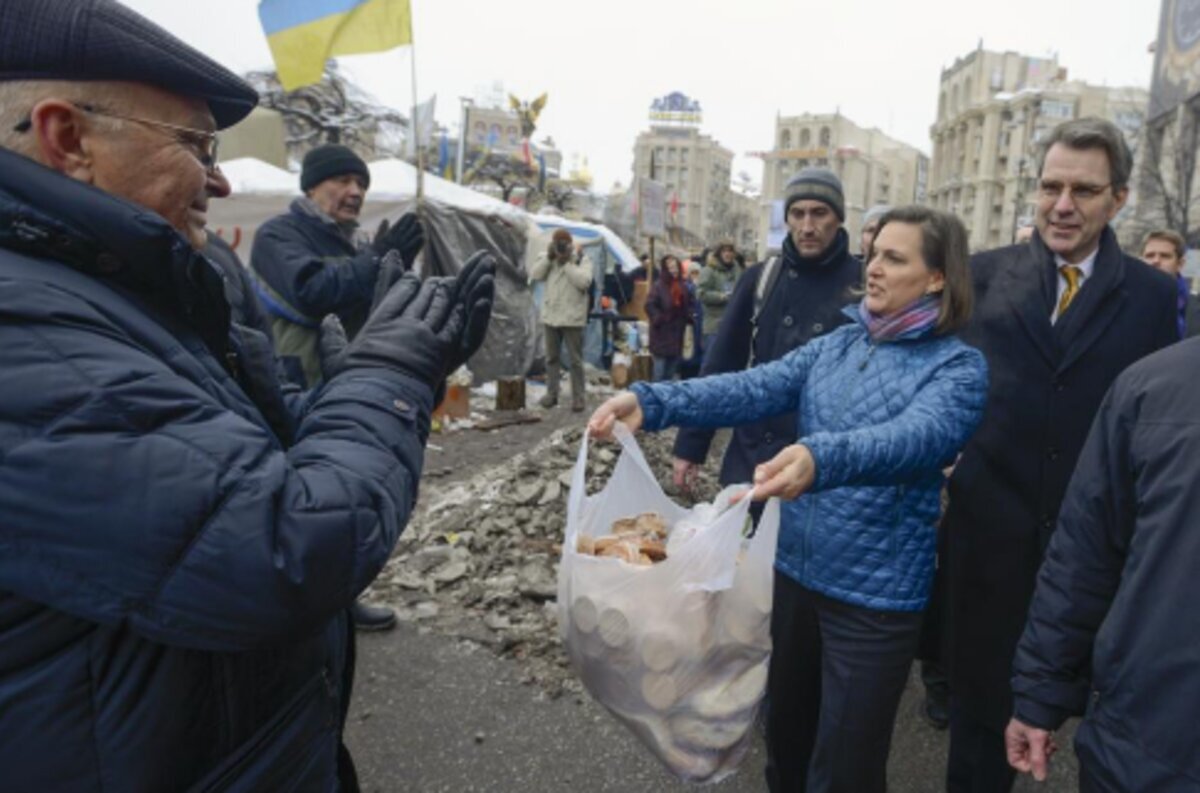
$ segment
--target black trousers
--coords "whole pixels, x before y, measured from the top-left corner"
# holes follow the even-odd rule
[[[886,789],[886,768],[895,716],[917,646],[922,617],[920,612],[885,612],[854,606],[814,593],[782,574],[776,572],[772,621],[773,648],[768,685],[767,728],[767,783],[772,793],[883,793]]]
[[[947,793],[1009,793],[1015,780],[1016,771],[1008,764],[1003,734],[973,718],[962,709],[954,705],[951,699],[950,746],[947,773]]]

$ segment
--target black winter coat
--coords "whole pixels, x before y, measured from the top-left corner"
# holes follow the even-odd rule
[[[685,331],[692,319],[692,297],[684,283],[678,284],[683,298],[678,306],[673,304],[670,285],[678,280],[673,278],[667,270],[663,267],[646,301],[645,308],[649,321],[649,350],[656,357],[680,357],[682,353]]]
[[[348,692],[350,637],[345,611],[384,565],[414,504],[433,398],[428,387],[388,370],[349,368],[309,395],[290,448],[274,431],[254,393],[274,385],[273,371],[248,380],[241,336],[233,332],[220,273],[160,217],[0,148],[0,472],[0,791],[338,790],[339,740]]]
[[[1066,487],[1100,402],[1117,375],[1135,361],[1178,340],[1175,285],[1169,277],[1122,253],[1111,230],[1104,230],[1094,270],[1065,314],[1052,326],[1050,322],[1058,279],[1053,255],[1036,235],[1032,242],[978,254],[971,261],[976,300],[973,319],[962,337],[985,353],[990,371],[989,399],[983,422],[963,451],[949,484],[947,593],[948,645],[946,649],[954,699],[976,720],[1002,731],[1011,715],[1010,676],[1013,653],[1022,630],[1043,552],[1052,534]]]
[[[702,368],[700,376],[744,370],[750,362],[753,337],[753,357],[756,362],[772,361],[851,320],[841,312],[845,305],[856,300],[854,290],[862,286],[862,263],[848,253],[848,234],[841,228],[831,246],[820,259],[801,259],[789,236],[785,239],[780,270],[773,289],[764,299],[757,336],[751,332],[756,289],[763,263],[749,267],[737,282]],[[796,413],[791,412],[735,428],[721,467],[720,480],[723,485],[751,481],[754,466],[771,458],[796,439]],[[680,428],[674,447],[674,456],[703,464],[715,431],[710,429]]]
[[[268,221],[257,231],[251,253],[251,266],[256,278],[257,294],[265,310],[271,317],[275,342],[290,379],[301,386],[314,386],[320,379],[317,347],[318,325],[327,314],[338,314],[350,339],[354,337],[366,319],[378,275],[378,258],[368,246],[360,249],[350,242],[333,221],[310,214],[298,198],[287,212]]]
[[[1014,666],[1015,714],[1028,724],[1054,730],[1068,717],[1088,713],[1074,740],[1081,761],[1114,790],[1180,793],[1200,790],[1200,733],[1197,729],[1197,704],[1200,700],[1200,575],[1200,530],[1200,390],[1200,340],[1189,340],[1142,360],[1120,376],[1103,403],[1068,489],[1056,530],[1048,548]]]

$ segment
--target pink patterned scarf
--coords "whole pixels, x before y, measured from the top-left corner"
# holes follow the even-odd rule
[[[866,298],[859,303],[859,316],[872,341],[877,342],[891,341],[901,337],[911,338],[922,335],[937,323],[941,305],[941,293],[924,295],[898,311],[890,315],[882,316],[871,313],[866,307]]]

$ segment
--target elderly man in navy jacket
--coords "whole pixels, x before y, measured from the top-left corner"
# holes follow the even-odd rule
[[[944,519],[949,550],[946,599],[951,696],[951,739],[947,788],[953,793],[1010,790],[1014,775],[1005,758],[1003,732],[1013,709],[1009,685],[1013,654],[1025,620],[1038,567],[1055,525],[1064,493],[1090,425],[1104,394],[1122,369],[1179,338],[1175,320],[1175,287],[1169,278],[1122,252],[1108,224],[1126,202],[1132,159],[1120,131],[1108,121],[1086,118],[1060,124],[1046,137],[1039,176],[1035,237],[1028,243],[979,254],[971,260],[977,300],[975,314],[964,338],[985,353],[991,374],[987,409],[981,425],[965,449],[949,483],[949,508]]]
[[[493,263],[469,262],[457,281],[396,278],[354,341],[345,347],[331,324],[326,332],[324,383],[300,405],[281,394],[263,334],[232,323],[221,272],[203,256],[207,202],[230,191],[216,163],[216,132],[249,114],[258,97],[242,80],[113,0],[6,0],[0,7],[0,373],[0,505],[0,791],[355,790],[354,771],[340,740],[353,662],[346,609],[384,564],[413,507],[436,384],[481,341],[490,310]]]
[[[1038,578],[1026,628],[1017,650],[1013,681],[1015,715],[1007,730],[1009,759],[1014,767],[1042,779],[1053,747],[1052,733],[1069,717],[1086,714],[1073,742],[1080,761],[1080,786],[1085,793],[1182,792],[1200,788],[1200,732],[1197,728],[1196,703],[1200,701],[1200,533],[1196,530],[1200,508],[1200,394],[1196,389],[1200,360],[1200,341],[1189,340],[1145,359],[1122,373],[1105,399],[1081,455]]]

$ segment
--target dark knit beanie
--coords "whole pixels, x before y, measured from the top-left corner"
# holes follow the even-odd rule
[[[790,179],[784,190],[784,213],[785,219],[792,203],[799,200],[816,200],[825,203],[831,207],[840,220],[845,221],[844,197],[842,185],[839,178],[830,169],[814,167],[805,167]]]
[[[362,177],[367,188],[370,184],[370,174],[366,163],[348,147],[336,144],[326,144],[310,150],[303,159],[300,181],[301,190],[306,193],[311,189],[327,179],[346,174],[356,174]]]

